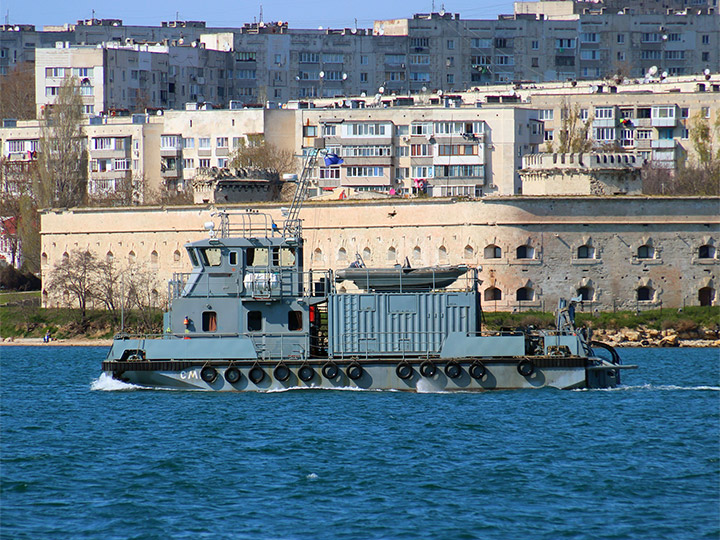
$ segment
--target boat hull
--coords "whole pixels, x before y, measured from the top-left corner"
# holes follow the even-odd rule
[[[542,357],[524,357],[503,359],[464,358],[429,361],[425,359],[365,359],[361,360],[290,362],[262,361],[214,361],[210,362],[184,361],[107,361],[102,364],[104,373],[122,381],[144,387],[187,390],[226,391],[279,391],[298,388],[382,390],[421,392],[481,391],[544,388],[549,387],[559,389],[608,388],[615,387],[619,382],[618,370],[603,366],[601,361],[579,357],[562,358]]]

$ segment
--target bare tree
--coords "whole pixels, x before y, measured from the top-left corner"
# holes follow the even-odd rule
[[[55,103],[45,108],[42,121],[39,161],[39,184],[35,192],[40,207],[73,207],[85,203],[87,192],[87,155],[82,127],[83,115],[83,106],[76,78],[69,77],[64,80]]]
[[[233,152],[230,159],[230,165],[237,168],[248,167],[267,169],[274,170],[280,174],[297,172],[298,162],[292,151],[281,149],[274,145],[266,142],[263,134],[251,134],[247,137],[249,141],[241,140],[240,144]]]
[[[0,89],[0,118],[11,118],[23,120],[33,119],[36,115],[35,102],[35,83],[34,64],[29,62],[16,65],[9,73],[0,76]]]
[[[88,302],[93,298],[98,279],[99,262],[95,255],[87,250],[74,250],[66,257],[62,257],[61,261],[56,264],[50,274],[47,285],[47,289],[63,295],[68,295],[76,300],[80,310],[81,322],[85,324]]]
[[[590,134],[593,118],[589,117],[584,120],[581,117],[581,107],[576,103],[571,106],[566,100],[561,107],[561,128],[556,138],[557,144],[548,141],[547,146],[549,152],[565,153],[582,153],[590,151],[593,147],[593,141]]]
[[[159,293],[160,284],[155,271],[143,265],[133,264],[125,270],[123,279],[128,278],[128,282],[124,286],[127,304],[131,309],[135,309],[138,323],[138,331],[144,332],[157,330],[155,323],[155,317],[157,313],[164,305]]]

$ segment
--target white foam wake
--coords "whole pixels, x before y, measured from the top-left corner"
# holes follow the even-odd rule
[[[720,391],[720,387],[716,386],[708,386],[704,385],[694,386],[662,385],[643,384],[643,385],[620,386],[613,388],[585,389],[578,389],[575,391]]]
[[[142,388],[142,387],[115,379],[106,373],[102,373],[99,377],[92,382],[91,386],[91,390],[110,391],[114,391],[133,390]]]

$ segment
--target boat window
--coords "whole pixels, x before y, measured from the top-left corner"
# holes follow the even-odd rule
[[[296,261],[295,248],[281,248],[280,255],[280,265],[284,267],[294,267]]]
[[[302,311],[288,311],[288,329],[291,331],[297,331],[302,330],[302,315],[303,315]]]
[[[187,249],[188,253],[190,257],[192,266],[196,267],[199,266],[199,263],[194,249]]]
[[[262,315],[261,311],[249,311],[248,314],[248,331],[252,332],[257,331],[262,331]]]
[[[247,266],[268,266],[268,248],[248,248],[246,251],[246,262]]]
[[[229,263],[232,267],[238,264],[238,253],[234,251],[233,251],[229,253]]]
[[[222,261],[221,254],[221,248],[202,248],[199,250],[202,262],[204,266],[220,266]]]
[[[206,332],[215,332],[217,329],[217,316],[216,312],[212,311],[206,311],[202,313],[202,330]]]

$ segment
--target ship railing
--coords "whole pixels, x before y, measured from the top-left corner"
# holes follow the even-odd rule
[[[396,285],[392,287],[384,286],[379,290],[373,286],[374,279],[373,272],[376,268],[367,268],[361,267],[357,270],[366,270],[365,277],[355,277],[340,281],[337,283],[352,282],[356,288],[344,291],[350,293],[381,292],[431,292],[435,293],[452,292],[465,292],[478,290],[478,268],[468,267],[467,272],[459,276],[450,284],[446,286],[439,286],[438,282],[448,279],[442,277],[442,272],[452,265],[445,266],[439,266],[427,269],[430,275],[426,286],[420,286],[413,284],[417,279],[413,276],[406,276],[404,271],[398,273]]]
[[[447,333],[442,331],[391,331],[387,332],[348,332],[342,333],[337,341],[333,340],[333,345],[339,345],[339,350],[333,349],[333,357],[362,357],[366,359],[378,356],[399,355],[404,358],[408,355],[415,357],[422,356],[429,357],[439,355]]]
[[[225,210],[219,210],[211,214],[212,217],[218,217],[220,220],[219,238],[241,237],[252,237],[271,238],[275,237],[279,238],[283,236],[283,231],[275,222],[273,218],[270,214],[249,208],[244,210],[231,211]]]
[[[295,271],[292,267],[256,267],[246,270],[245,275],[238,273],[234,282],[234,290],[223,289],[217,293],[212,290],[209,275],[201,273],[173,273],[172,279],[168,283],[168,298],[170,303],[178,297],[193,297],[202,298],[234,296],[239,297],[265,298],[300,297],[314,297],[325,296],[333,291],[332,271],[328,270],[311,270],[300,272]]]

